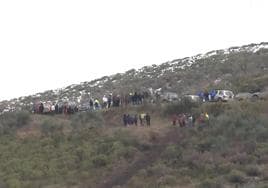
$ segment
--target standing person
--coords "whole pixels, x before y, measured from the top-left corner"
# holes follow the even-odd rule
[[[188,126],[193,127],[193,116],[190,114],[188,117]]]
[[[55,113],[58,114],[59,112],[59,107],[58,103],[56,103],[55,108]]]
[[[209,126],[209,116],[207,112],[205,112],[205,120],[208,126]]]
[[[142,115],[144,114],[140,114],[139,117],[140,122],[140,126],[143,126],[143,119]]]
[[[125,113],[123,116],[123,121],[125,128],[127,126],[128,122],[127,115]]]
[[[108,100],[108,99],[105,94],[102,99],[103,101],[103,108],[107,108]]]
[[[184,128],[186,125],[186,116],[183,112],[181,119],[182,117],[182,124]]]
[[[147,113],[146,112],[145,118],[147,126],[150,126],[150,122],[151,118],[149,114]]]
[[[127,118],[127,125],[131,125],[131,118],[129,114],[127,114],[126,118],[127,116],[126,120]]]
[[[209,94],[208,90],[205,90],[204,94],[204,98],[205,102],[208,101],[209,101]]]
[[[94,102],[93,98],[90,98],[89,104],[90,106],[90,110],[93,110],[94,108]]]
[[[51,114],[54,115],[55,113],[55,104],[54,102],[51,106]]]
[[[138,118],[136,113],[134,116],[134,122],[135,126],[137,126]]]
[[[100,104],[98,100],[99,99],[95,99],[94,104],[95,110],[99,110],[100,108]]]
[[[63,111],[63,112],[66,116],[68,112],[68,109],[67,104],[64,104]]]
[[[174,125],[175,126],[178,118],[176,114],[175,113],[172,117],[172,125]]]
[[[43,103],[40,103],[39,109],[39,113],[42,114],[44,110],[44,106]]]
[[[200,115],[198,118],[198,125],[200,126],[204,126],[205,122],[205,115],[202,111]]]
[[[112,104],[112,94],[109,94],[108,99],[108,108],[110,108]]]

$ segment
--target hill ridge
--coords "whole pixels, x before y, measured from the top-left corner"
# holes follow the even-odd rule
[[[23,109],[29,109],[36,100],[47,101],[47,100],[54,101],[61,99],[70,100],[80,102],[84,94],[90,94],[99,99],[104,93],[117,93],[119,94],[127,92],[139,90],[147,91],[150,87],[152,91],[161,88],[164,90],[168,90],[179,93],[179,94],[195,92],[199,89],[212,85],[216,80],[220,80],[221,84],[219,87],[227,87],[231,89],[240,90],[230,78],[231,77],[236,76],[238,79],[243,77],[245,72],[251,76],[255,77],[256,75],[265,74],[268,68],[267,66],[268,42],[263,42],[258,44],[253,43],[239,47],[232,47],[225,49],[215,50],[202,54],[198,54],[194,56],[168,61],[159,65],[154,64],[137,69],[131,69],[123,73],[114,74],[110,76],[106,76],[89,81],[80,82],[80,84],[73,84],[65,87],[52,90],[49,90],[30,95],[3,101],[0,102],[0,113],[8,111],[13,111]],[[253,69],[251,73],[249,73],[249,69]],[[213,73],[217,71],[219,73]]]

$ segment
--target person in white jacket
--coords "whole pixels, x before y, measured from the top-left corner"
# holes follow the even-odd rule
[[[103,108],[108,108],[108,99],[105,94],[102,99]]]

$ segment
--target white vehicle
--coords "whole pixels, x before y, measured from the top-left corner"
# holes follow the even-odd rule
[[[177,101],[179,100],[178,94],[173,92],[162,92],[164,93],[160,95],[162,99],[162,101],[168,102]]]
[[[228,90],[216,90],[216,94],[214,98],[215,101],[222,101],[226,102],[230,100],[233,100],[234,98],[234,93],[232,91]]]
[[[190,100],[192,102],[201,102],[201,98],[197,95],[184,95],[183,98],[186,99]]]

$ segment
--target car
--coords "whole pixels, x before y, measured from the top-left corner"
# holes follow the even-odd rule
[[[167,102],[178,101],[179,99],[178,94],[174,92],[164,92],[160,95],[162,99],[162,101]]]
[[[262,100],[268,99],[268,91],[264,91],[262,92],[257,92],[253,93],[251,98],[254,102],[255,101],[259,99],[263,99]]]
[[[253,95],[252,93],[244,92],[240,92],[242,93],[238,93],[235,95],[235,99],[240,101],[245,100],[251,100]]]
[[[214,97],[214,101],[221,101],[226,102],[230,100],[233,100],[234,98],[234,93],[232,91],[228,90],[216,90],[216,93]]]
[[[88,103],[82,103],[82,104],[78,106],[78,110],[81,111],[89,111],[90,109],[90,104]]]
[[[200,96],[196,95],[192,95],[188,94],[189,95],[184,95],[183,98],[184,99],[190,100],[192,102],[201,102],[201,100]]]

